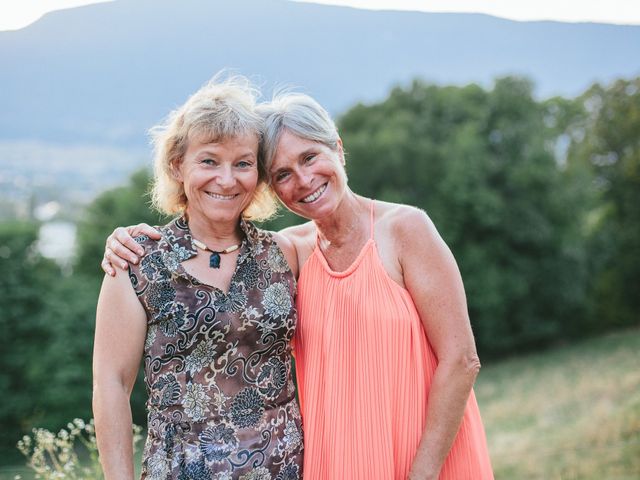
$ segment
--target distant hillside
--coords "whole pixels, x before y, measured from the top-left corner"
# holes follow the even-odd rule
[[[44,141],[112,144],[122,146],[143,145],[144,131],[222,67],[232,67],[263,82],[268,91],[275,83],[301,86],[337,114],[355,102],[381,99],[392,85],[419,76],[442,83],[489,82],[498,75],[523,74],[535,80],[540,96],[578,94],[594,81],[640,74],[640,27],[548,22],[513,22],[484,15],[375,11],[272,0],[121,0],[51,13],[29,27],[15,32],[0,32],[0,139],[35,139]]]

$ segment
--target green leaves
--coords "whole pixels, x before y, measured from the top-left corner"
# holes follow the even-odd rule
[[[25,421],[34,416],[40,392],[38,384],[44,380],[38,361],[47,342],[49,330],[42,317],[47,305],[46,300],[49,289],[60,274],[58,267],[52,262],[41,257],[35,249],[39,224],[15,221],[0,224],[0,293],[0,329],[3,333],[0,337],[0,387],[4,393],[3,400],[0,404],[0,447],[15,444],[15,434],[22,428]]]
[[[569,152],[569,164],[572,169],[591,176],[592,182],[586,186],[591,202],[586,218],[590,253],[590,268],[594,281],[590,289],[594,314],[593,323],[606,326],[637,325],[640,320],[640,298],[638,291],[640,282],[640,77],[632,80],[619,80],[608,86],[595,85],[576,101],[589,115],[582,125],[585,139],[575,138],[571,144]]]
[[[74,271],[92,276],[102,276],[100,265],[104,251],[106,238],[116,227],[147,223],[151,225],[162,225],[168,222],[168,218],[152,210],[150,206],[150,198],[148,194],[151,180],[149,171],[145,169],[136,172],[130,177],[129,184],[118,188],[107,191],[96,198],[87,208],[82,220],[78,226],[77,249]]]
[[[347,163],[351,185],[355,191],[378,199],[407,203],[421,207],[430,215],[457,258],[466,285],[471,316],[479,346],[484,355],[498,355],[551,342],[569,334],[572,323],[583,314],[584,298],[572,287],[576,283],[585,286],[584,254],[573,252],[585,248],[575,237],[582,207],[578,198],[569,194],[578,187],[566,188],[574,180],[564,176],[556,161],[554,149],[558,131],[549,128],[549,113],[547,107],[533,98],[531,83],[525,79],[509,77],[497,80],[490,91],[473,84],[466,87],[440,87],[416,81],[406,89],[396,88],[384,102],[370,106],[358,105],[340,119],[340,132],[349,155]]]

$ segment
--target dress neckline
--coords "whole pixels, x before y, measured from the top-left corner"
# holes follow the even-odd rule
[[[194,285],[201,285],[209,288],[224,298],[230,297],[233,293],[234,289],[234,284],[237,283],[237,278],[242,264],[246,258],[246,254],[249,250],[247,238],[245,236],[240,245],[240,252],[236,258],[236,262],[234,270],[231,276],[228,288],[226,291],[218,287],[200,279],[188,271],[184,266],[182,262],[180,262],[177,268],[177,273],[181,275],[191,282]]]
[[[331,276],[339,278],[348,276],[355,271],[368,251],[371,247],[371,245],[375,245],[374,233],[375,215],[374,206],[375,208],[375,200],[371,198],[370,211],[370,234],[369,238],[362,247],[360,251],[354,260],[345,270],[337,271],[331,268],[325,256],[320,249],[319,234],[316,235],[316,244],[313,253],[319,260],[321,265]],[[304,268],[307,262],[301,268],[301,272]]]
[[[333,270],[330,266],[326,258],[320,249],[318,244],[314,249],[313,255],[317,257],[322,267],[332,276],[340,278],[348,276],[355,271],[368,251],[375,242],[373,238],[369,238],[361,249],[358,255],[350,265],[345,270],[339,271]],[[305,262],[304,268],[307,262]]]

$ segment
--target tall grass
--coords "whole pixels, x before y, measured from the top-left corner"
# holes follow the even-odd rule
[[[544,480],[587,480],[640,479],[640,329],[635,329],[532,355],[511,359],[483,368],[475,388],[487,433],[496,479],[513,480],[539,479]]]

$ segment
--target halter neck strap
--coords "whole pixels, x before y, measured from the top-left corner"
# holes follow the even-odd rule
[[[375,214],[374,210],[375,204],[375,200],[371,199],[370,212],[370,239],[374,239],[374,232]]]

